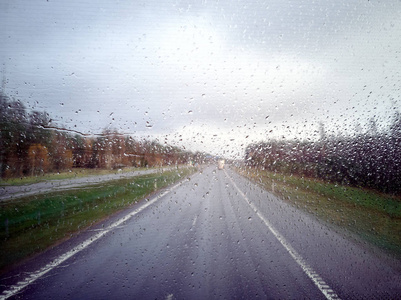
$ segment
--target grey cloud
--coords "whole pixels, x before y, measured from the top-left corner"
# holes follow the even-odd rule
[[[387,123],[386,117],[393,108],[399,106],[399,92],[396,87],[399,77],[400,1],[392,1],[288,1],[74,1],[4,1],[0,13],[1,38],[0,61],[8,80],[6,92],[26,102],[33,109],[45,110],[66,126],[85,132],[95,133],[110,125],[128,133],[178,137],[184,132],[190,145],[196,148],[196,141],[200,144],[199,136],[207,125],[211,134],[214,129],[221,135],[221,139],[205,136],[204,144],[216,149],[234,139],[238,150],[251,139],[264,139],[271,130],[278,136],[304,136],[313,131],[318,121],[341,124],[346,127],[356,119],[367,120],[373,115]],[[340,130],[338,124],[329,130]]]

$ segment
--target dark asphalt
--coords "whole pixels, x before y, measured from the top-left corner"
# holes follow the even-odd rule
[[[351,241],[302,212],[283,202],[230,170],[220,171],[213,167],[208,167],[200,174],[196,174],[173,190],[59,265],[26,287],[12,298],[19,299],[272,299],[321,299],[338,297],[344,299],[393,299],[401,297],[401,273],[400,262],[371,251],[359,242]],[[52,260],[62,253],[70,250],[74,245],[99,231],[95,228],[75,240],[67,242],[46,254],[37,258],[38,262],[31,262],[12,275],[6,275],[1,281],[1,291],[7,290],[29,274],[29,269],[39,268],[44,259]],[[111,220],[96,228],[107,228]]]

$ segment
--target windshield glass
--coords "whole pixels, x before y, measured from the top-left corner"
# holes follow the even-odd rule
[[[90,1],[5,0],[0,2],[0,127],[0,180],[1,293],[7,297],[20,293],[26,298],[51,297],[59,292],[65,296],[75,292],[79,299],[88,296],[180,299],[185,298],[393,298],[399,296],[401,245],[401,116],[400,86],[401,4],[399,0],[379,1],[278,0],[268,1]],[[37,284],[20,284],[14,279],[36,273],[29,281]],[[122,275],[116,277],[102,275],[107,269]],[[46,288],[51,283],[64,289]],[[86,283],[89,290],[78,292]],[[71,280],[78,273],[81,280]]]

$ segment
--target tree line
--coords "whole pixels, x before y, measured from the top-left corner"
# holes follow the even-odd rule
[[[73,134],[69,131],[56,129],[48,113],[35,111],[28,112],[22,102],[11,98],[0,90],[0,177],[17,177],[29,175],[38,175],[50,172],[58,172],[74,168],[105,168],[110,169],[128,166],[140,167],[182,164],[190,161],[202,159],[203,155],[199,153],[195,154],[170,145],[162,145],[156,141],[151,141],[144,139],[138,140],[120,133],[116,130],[105,130],[97,136],[85,136],[77,134]]]
[[[316,178],[332,182],[375,189],[381,192],[396,194],[401,194],[401,114],[397,111],[393,117],[392,124],[382,132],[378,132],[374,121],[370,120],[371,128],[367,133],[360,133],[351,137],[332,136],[327,138],[321,125],[320,140],[315,142],[309,141],[300,141],[274,140],[252,144],[247,147],[245,153],[245,161],[248,166],[260,167],[270,171]]]

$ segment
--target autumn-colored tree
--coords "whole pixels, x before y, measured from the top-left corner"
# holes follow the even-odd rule
[[[0,90],[0,177],[11,177],[42,174],[49,171],[60,171],[74,167],[93,168],[118,168],[126,166],[152,166],[171,165],[185,163],[190,160],[195,161],[195,156],[179,148],[160,144],[159,140],[151,141],[144,139],[138,141],[130,136],[125,136],[117,131],[108,129],[104,130],[100,136],[96,138],[82,136],[55,129],[49,114],[45,112],[32,111],[28,112],[22,102],[9,97]]]
[[[73,166],[79,168],[93,168],[97,166],[95,161],[96,157],[94,157],[94,140],[88,137],[84,137],[76,134],[72,140],[72,145],[71,147],[73,155]]]
[[[29,145],[29,140],[27,137],[26,115],[25,106],[20,101],[12,99],[0,91],[0,172],[1,176],[8,177],[22,176],[27,169],[26,165],[27,159],[27,153]]]
[[[46,147],[41,145],[42,144],[34,144],[29,147],[28,154],[28,158],[30,170],[31,175],[37,175],[42,174],[47,172],[49,166],[48,155],[48,151]]]
[[[124,137],[115,130],[110,134],[109,139],[111,148],[112,156],[112,163],[111,167],[114,168],[118,168],[123,167],[127,165],[127,160],[124,155],[126,150],[125,142]]]
[[[112,151],[112,138],[111,131],[107,129],[105,129],[102,133],[102,135],[97,138],[93,146],[94,153],[95,155],[95,159],[97,167],[102,168],[111,169],[113,165],[114,161]]]
[[[51,168],[55,171],[60,171],[70,169],[73,167],[73,153],[70,147],[69,138],[67,134],[54,131],[52,137],[50,154],[52,164]]]

